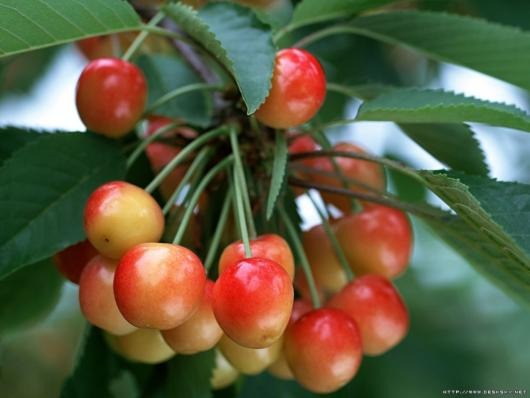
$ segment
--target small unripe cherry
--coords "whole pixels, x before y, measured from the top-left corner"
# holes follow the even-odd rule
[[[65,249],[57,253],[53,258],[54,263],[61,274],[66,278],[75,284],[79,284],[81,274],[84,268],[90,260],[98,254],[97,250],[94,248],[88,240],[84,240]]]
[[[160,331],[151,329],[139,329],[134,332],[123,336],[116,336],[108,334],[105,337],[110,347],[119,354],[132,361],[150,364],[154,364],[164,362],[176,354],[165,342],[161,335]]]
[[[141,70],[133,64],[116,58],[100,58],[91,62],[83,69],[78,81],[76,91],[76,105],[80,118],[89,130],[113,138],[118,138],[123,136],[133,129],[142,115],[147,98],[147,87],[145,79]]]
[[[250,348],[244,347],[238,344],[225,335],[224,334],[218,345],[219,348],[227,360],[240,372],[247,375],[254,375],[258,374],[264,370],[270,365],[277,360],[278,357],[282,348],[283,339],[278,340],[270,346],[263,348]]]
[[[406,335],[409,325],[409,318],[407,310],[397,290],[386,278],[378,275],[365,275],[357,278],[346,286],[343,290],[331,298],[327,306],[340,309],[352,317],[358,326],[361,334],[364,353],[368,355],[379,355],[387,351],[399,343]]]
[[[136,330],[136,327],[129,323],[121,314],[117,306],[113,290],[113,282],[115,275],[115,271],[117,264],[115,261],[97,255],[87,264],[82,273],[79,284],[79,301],[82,313],[90,323],[116,335],[122,335],[130,333]]]
[[[223,389],[231,384],[236,380],[239,375],[239,373],[227,360],[220,351],[219,349],[215,349],[215,365],[212,371],[212,375],[210,379],[210,383],[213,390]]]
[[[281,236],[274,234],[268,234],[259,236],[255,239],[250,240],[250,244],[252,257],[256,257],[265,258],[273,261],[282,266],[289,275],[292,281],[294,274],[294,258],[288,243]],[[237,263],[239,261],[245,259],[245,250],[243,242],[239,240],[227,246],[222,253],[219,262],[219,276],[223,273],[226,268]]]
[[[216,282],[214,289],[214,298],[213,307],[215,316],[224,332],[233,340],[240,345],[251,348],[261,348],[270,346],[273,342],[279,339],[286,327],[291,313],[294,293],[292,283],[288,274],[282,267],[273,261],[263,258],[254,257],[242,260],[224,270]]]
[[[298,382],[308,390],[318,393],[327,393],[337,390],[351,380],[359,368],[362,358],[362,352],[361,339],[355,322],[346,314],[340,310],[329,308],[321,308],[307,313],[295,322],[287,331],[285,335],[284,350],[289,366]]]
[[[182,246],[164,243],[145,243],[134,246],[122,257],[117,268],[114,283],[114,291],[118,307],[125,318],[134,325],[143,328],[153,328],[163,330],[172,329],[182,324],[193,315],[202,300],[206,278],[205,271],[199,258],[190,250]]]
[[[343,217],[335,224],[336,236],[355,275],[374,273],[392,279],[404,272],[408,265],[412,249],[412,232],[410,224],[405,213],[399,210],[382,206],[371,205],[365,208],[359,213]]]
[[[269,94],[265,101],[255,113],[256,118],[262,123],[273,128],[285,129],[303,124],[310,120],[318,111],[323,104],[326,92],[326,81],[323,69],[317,59],[305,50],[293,48],[280,50],[276,55],[275,65]]]
[[[87,201],[84,211],[84,226],[88,239],[99,252],[108,258],[119,259],[128,250],[136,244],[148,242],[156,242],[161,238],[164,228],[164,217],[161,209],[152,196],[137,186],[121,181],[114,181],[102,185],[91,194]]]
[[[193,354],[199,352],[208,350],[216,345],[220,339],[223,333],[214,315],[212,306],[214,281],[207,280],[205,286],[202,300],[198,308],[195,312],[187,321],[173,329],[162,331],[162,334],[165,340],[172,349],[178,353],[183,354]]]

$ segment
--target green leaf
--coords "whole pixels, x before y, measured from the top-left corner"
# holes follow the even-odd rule
[[[0,168],[0,202],[2,206],[0,219],[0,279],[21,267],[41,260],[84,238],[82,217],[85,201],[92,191],[105,182],[123,178],[125,171],[125,162],[117,145],[110,140],[88,133],[56,133],[46,135],[29,143],[14,153]]]
[[[516,129],[530,131],[530,116],[520,109],[514,106],[496,102],[492,102],[441,90],[423,89],[396,89],[369,101],[364,102],[357,115],[356,120],[363,121],[394,121],[400,123],[450,123],[475,122]]]
[[[167,392],[169,397],[204,398],[212,397],[210,384],[210,380],[215,361],[215,355],[214,350],[207,351],[192,355],[177,355],[168,362],[168,379]]]
[[[42,135],[38,131],[33,131],[21,130],[20,128],[9,126],[0,128],[0,166],[2,166],[3,162],[13,154],[17,150],[21,148],[36,139],[42,138]]]
[[[440,61],[462,65],[530,90],[530,75],[527,70],[530,63],[530,33],[515,27],[506,26],[471,17],[441,13],[420,11],[399,11],[360,17],[347,25],[351,32],[363,35],[389,43],[403,45],[416,50],[428,57]]]
[[[28,327],[41,320],[54,308],[59,299],[63,280],[49,259],[31,265],[12,274],[0,282],[0,335],[9,332]]]
[[[274,211],[275,206],[282,188],[286,171],[288,154],[288,150],[285,132],[279,131],[276,134],[276,139],[271,181],[269,191],[267,202],[267,209],[266,213],[267,219],[270,219]]]
[[[58,0],[36,1],[0,0],[0,57],[74,41],[88,37],[138,29],[141,25],[140,18],[126,1],[120,0],[103,0],[81,1]]]
[[[473,132],[468,126],[461,124],[434,124],[426,123],[424,124],[399,124],[400,128],[412,139],[424,149],[437,159],[451,168],[455,170],[463,171],[468,174],[483,175],[488,175],[489,169],[479,142],[475,137]],[[465,150],[458,150],[458,148],[465,148]]]
[[[202,82],[194,71],[179,58],[165,55],[143,55],[136,61],[145,74],[148,85],[148,107],[155,101],[168,92],[189,84]],[[186,120],[188,123],[202,127],[206,127],[210,125],[212,113],[212,104],[211,95],[207,93],[195,92],[191,92],[177,97],[156,109],[156,114],[173,118],[180,118]]]
[[[233,76],[240,90],[247,107],[247,114],[253,114],[268,95],[273,69],[276,50],[273,44],[269,27],[258,19],[251,9],[233,4],[223,3],[211,4],[204,8],[198,13],[188,6],[177,3],[165,6],[165,10],[169,16],[173,18],[177,24],[201,44],[227,68]]]

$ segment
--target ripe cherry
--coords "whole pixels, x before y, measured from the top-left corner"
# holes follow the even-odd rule
[[[334,307],[342,310],[354,319],[359,328],[361,334],[364,353],[368,355],[380,355],[396,345],[404,338],[408,330],[409,318],[407,310],[398,292],[386,278],[378,275],[364,275],[351,282],[340,292],[331,298],[327,306]]]
[[[327,393],[337,390],[351,380],[356,373],[360,365],[362,357],[361,339],[357,327],[352,319],[341,310],[322,308],[307,313],[289,327],[285,335],[284,350],[289,366],[298,382],[310,391],[318,393]]]
[[[210,379],[210,383],[213,390],[223,389],[231,384],[236,380],[239,375],[239,373],[227,360],[220,351],[219,349],[215,349],[215,365],[212,371],[212,375]]]
[[[98,254],[97,250],[92,246],[88,240],[85,240],[69,247],[59,252],[53,258],[55,264],[60,273],[66,278],[75,284],[79,284],[81,274],[84,268],[90,260]]]
[[[163,331],[162,334],[165,340],[177,353],[186,354],[193,354],[199,352],[208,350],[216,345],[220,339],[223,333],[215,318],[212,307],[214,281],[207,280],[204,290],[202,300],[198,308],[192,316],[185,322],[181,325],[173,329]]]
[[[160,331],[151,329],[139,329],[134,332],[123,336],[115,336],[107,334],[106,339],[110,347],[119,354],[132,361],[150,364],[154,364],[164,362],[176,354],[166,343],[162,337]]]
[[[412,246],[412,233],[410,224],[405,213],[399,210],[381,206],[372,205],[364,208],[362,212],[344,217],[335,225],[336,235],[353,271],[357,275],[373,273],[385,276],[390,279],[400,275],[406,268],[410,258]]]
[[[273,261],[282,266],[292,279],[294,275],[294,260],[293,255],[287,242],[281,236],[274,234],[262,235],[250,241],[251,252],[253,257],[265,258]],[[221,255],[219,262],[219,274],[223,273],[225,269],[241,260],[245,259],[245,251],[243,242],[241,240],[232,243],[226,247]]]
[[[161,237],[164,229],[164,217],[161,209],[152,196],[137,186],[121,181],[115,181],[104,184],[93,192],[88,199],[84,211],[84,226],[88,239],[100,253],[109,258],[118,259],[129,249],[139,243],[158,241]]]
[[[280,50],[276,55],[275,65],[269,94],[265,101],[255,113],[257,119],[262,123],[273,128],[288,128],[300,125],[310,120],[318,111],[323,104],[326,92],[326,81],[323,69],[315,57],[305,50],[293,48]]]
[[[115,335],[121,335],[130,333],[136,330],[136,327],[130,324],[121,314],[117,306],[113,290],[113,281],[115,277],[116,262],[97,255],[86,266],[81,275],[79,286],[79,301],[82,313],[89,322]]]
[[[247,375],[254,375],[258,374],[264,370],[270,365],[275,362],[280,354],[282,347],[283,339],[278,340],[270,346],[263,348],[250,348],[244,347],[231,340],[228,336],[224,335],[221,339],[218,346],[225,358],[240,372]]]
[[[214,298],[213,307],[215,315],[223,331],[233,340],[240,345],[251,348],[261,348],[270,346],[273,342],[279,339],[287,325],[291,312],[294,294],[292,284],[288,274],[282,267],[273,261],[263,258],[254,257],[242,260],[226,268],[217,281],[214,288]]]
[[[182,246],[163,243],[145,243],[132,247],[121,259],[117,268],[114,283],[114,291],[118,307],[126,319],[135,326],[146,328],[153,328],[164,330],[175,328],[190,318],[197,309],[202,299],[206,280],[205,271],[200,260],[193,252]]]
[[[147,88],[145,79],[140,69],[133,64],[119,59],[109,58],[100,58],[89,63],[82,72],[77,83],[76,94],[76,103],[79,116],[87,128],[92,131],[113,138],[118,138],[123,136],[133,129],[143,113],[147,97]]]

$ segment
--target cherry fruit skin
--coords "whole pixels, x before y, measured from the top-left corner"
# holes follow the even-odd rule
[[[213,390],[223,389],[231,384],[236,380],[239,375],[239,373],[227,360],[220,351],[219,349],[215,349],[215,365],[212,371],[212,375],[210,379],[210,384]]]
[[[174,356],[176,354],[166,343],[162,337],[160,331],[151,329],[138,329],[137,331],[123,336],[105,335],[107,342],[112,349],[124,357],[132,361],[149,364],[155,364],[163,362]]]
[[[335,224],[336,235],[343,250],[355,275],[361,275],[373,273],[381,275],[391,279],[403,273],[407,267],[410,259],[412,248],[412,232],[410,224],[405,213],[399,210],[377,205],[370,205],[359,213],[343,217]]]
[[[283,129],[300,125],[310,120],[318,111],[324,102],[326,91],[326,81],[323,69],[317,59],[310,53],[302,49],[288,48],[280,51],[276,54],[275,65],[269,94],[265,101],[255,113],[256,118],[262,123],[269,127]]]
[[[114,181],[102,185],[90,195],[84,209],[84,227],[89,241],[100,253],[109,258],[118,259],[128,250],[136,244],[147,242],[156,242],[161,238],[164,228],[164,217],[161,209],[152,196],[137,186],[121,181]]]
[[[121,314],[117,306],[113,290],[113,283],[115,276],[115,271],[117,264],[115,261],[97,255],[87,264],[82,273],[79,284],[79,301],[82,313],[89,322],[115,335],[122,335],[130,333],[136,330],[136,327],[129,323]]]
[[[342,310],[354,319],[359,328],[361,334],[364,353],[368,355],[379,355],[387,351],[399,343],[407,334],[409,326],[409,316],[406,308],[397,290],[386,278],[378,275],[364,275],[351,282],[340,292],[331,298],[327,305]]]
[[[199,258],[190,250],[182,246],[163,243],[145,243],[134,246],[122,257],[117,268],[114,283],[114,291],[118,307],[126,319],[135,326],[163,330],[173,329],[182,324],[191,317],[198,308],[202,300],[206,279],[205,271]]]
[[[76,284],[79,284],[81,274],[84,268],[90,260],[98,254],[97,250],[93,247],[89,241],[85,240],[69,247],[59,252],[53,257],[54,263],[61,274],[67,279]]]
[[[247,375],[255,375],[260,373],[277,360],[282,349],[283,339],[278,340],[270,346],[262,348],[250,348],[242,346],[231,340],[228,336],[224,335],[221,339],[218,346],[224,356],[232,365],[236,369],[240,372]]]
[[[266,234],[258,237],[250,241],[251,252],[253,257],[265,258],[273,261],[282,266],[289,275],[291,279],[294,277],[294,257],[288,244],[281,236],[274,234]],[[219,262],[219,274],[223,273],[225,269],[241,260],[245,259],[245,251],[243,242],[241,240],[232,243],[226,247],[221,255]]]
[[[183,354],[192,354],[210,349],[216,345],[222,336],[223,332],[218,324],[213,312],[212,306],[214,282],[207,279],[202,300],[198,308],[192,316],[185,322],[181,325],[173,329],[163,331],[162,335],[169,346],[178,353]]]
[[[273,261],[263,258],[254,257],[242,260],[224,270],[215,284],[213,307],[215,316],[224,332],[239,345],[251,348],[262,348],[267,347],[280,338],[288,323],[293,303],[294,292],[290,277],[282,267]]]
[[[337,390],[351,380],[359,368],[362,358],[362,351],[361,340],[358,329],[353,320],[346,314],[340,310],[328,308],[321,308],[307,313],[295,322],[287,331],[285,335],[284,350],[289,366],[298,382],[308,390],[318,393],[327,393]]]
[[[140,69],[133,64],[119,59],[111,58],[99,58],[89,63],[82,72],[77,83],[76,94],[76,105],[80,118],[88,129],[111,138],[119,138],[131,131],[142,116],[147,98],[147,87],[145,79]]]

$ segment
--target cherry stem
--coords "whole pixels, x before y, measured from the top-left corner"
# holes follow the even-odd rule
[[[165,16],[164,12],[160,11],[156,14],[155,14],[145,27],[148,29],[143,29],[136,37],[122,57],[122,60],[129,61],[132,57],[138,50],[141,46],[149,34],[149,28],[155,27]]]
[[[172,123],[158,129],[151,135],[141,140],[139,144],[129,157],[126,162],[126,167],[130,168],[142,153],[147,146],[159,138],[163,135],[180,126],[180,123]]]
[[[298,233],[293,223],[289,217],[282,204],[278,204],[279,213],[288,232],[290,239],[294,246],[295,252],[300,262],[306,278],[310,292],[312,302],[315,309],[320,308],[321,304],[320,299],[307,257],[305,253]]]
[[[228,134],[228,129],[224,126],[215,129],[201,135],[190,143],[179,152],[161,171],[145,189],[146,192],[151,193],[155,190],[166,177],[195,150],[199,148],[200,146],[217,137]]]
[[[218,250],[222,234],[226,226],[230,209],[232,202],[232,197],[233,193],[231,189],[228,189],[224,200],[215,231],[210,243],[206,258],[204,262],[204,266],[207,272],[209,271],[212,265]]]
[[[243,200],[242,196],[241,181],[238,177],[235,164],[234,165],[233,174],[231,179],[232,185],[234,192],[234,203],[235,209],[236,219],[238,223],[239,227],[240,236],[244,246],[245,252],[245,257],[248,258],[252,257],[252,253],[250,245],[250,240],[248,230],[247,221],[245,215]]]
[[[179,96],[184,94],[196,91],[220,91],[224,88],[224,84],[214,83],[215,84],[207,83],[196,83],[180,87],[174,90],[170,91],[159,98],[150,105],[145,112],[145,114],[150,114],[156,109]]]
[[[328,220],[329,216],[326,210],[321,209],[317,202],[313,196],[312,192],[308,191],[307,195],[318,214],[321,219],[323,228],[330,242],[341,265],[347,277],[348,281],[353,281],[354,275],[348,261],[335,235],[332,230]]]
[[[172,243],[177,245],[181,242],[193,213],[202,193],[217,174],[233,163],[233,155],[229,155],[211,169],[208,172],[202,179],[200,183],[194,191],[190,200],[187,204],[186,209]]]
[[[251,204],[242,161],[237,136],[237,132],[235,128],[231,126],[230,133],[230,140],[232,149],[235,159],[234,165],[236,178],[239,180],[244,207],[250,236],[253,239],[255,239],[257,235],[253,215]]]
[[[201,150],[188,169],[179,184],[170,197],[163,208],[163,214],[166,216],[173,206],[180,195],[184,188],[189,182],[193,175],[197,174],[198,175],[202,174],[202,170],[206,165],[210,158],[212,147],[206,147]]]

